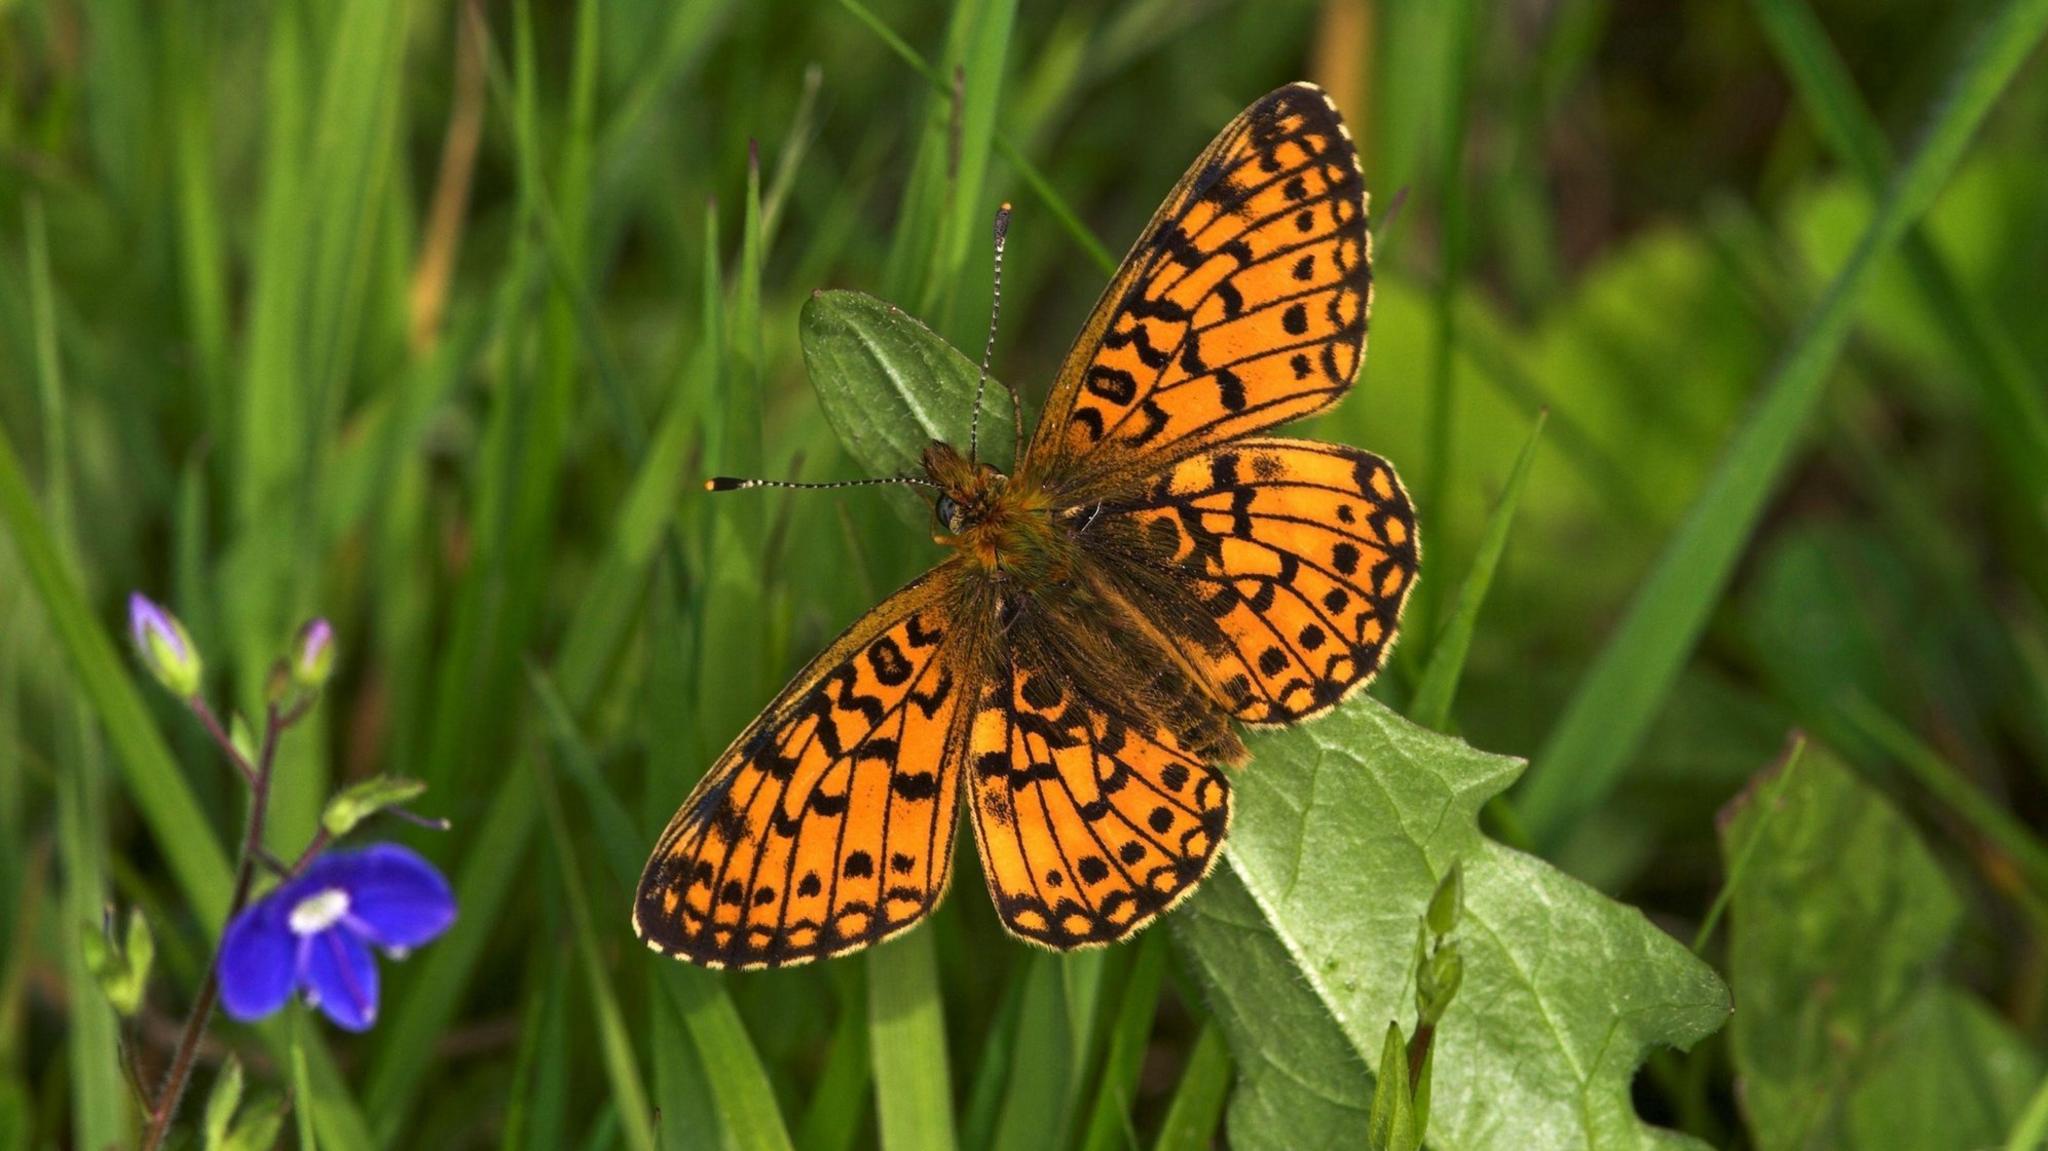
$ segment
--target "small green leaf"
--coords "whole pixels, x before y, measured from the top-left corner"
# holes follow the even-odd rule
[[[1432,954],[1422,963],[1417,974],[1417,999],[1418,1017],[1423,1023],[1434,1025],[1440,1022],[1461,985],[1464,971],[1462,958],[1455,947],[1447,947]]]
[[[139,907],[130,911],[125,940],[126,960],[134,981],[134,1002],[138,1007],[145,993],[155,957],[155,939],[148,920]]]
[[[1418,1143],[1412,1104],[1405,1074],[1379,1076],[1373,1093],[1369,1121],[1369,1144],[1373,1151],[1411,1151]],[[1405,1041],[1399,1024],[1389,1021],[1381,1050],[1380,1067],[1403,1067],[1405,1058]]]
[[[858,291],[815,292],[803,308],[801,327],[805,361],[825,414],[855,462],[874,476],[922,475],[921,455],[934,439],[966,449],[971,433],[972,397],[978,380],[978,366],[900,308]],[[983,459],[1002,468],[1009,465],[1013,442],[1011,402],[1003,387],[992,378],[982,399],[979,439]]]
[[[240,1123],[235,1125],[220,1144],[218,1151],[269,1151],[276,1147],[286,1116],[286,1108],[283,1098],[276,1096],[267,1096],[251,1104]]]
[[[154,936],[146,919],[137,908],[131,911],[124,940],[118,942],[111,936],[111,924],[86,924],[81,929],[80,946],[85,965],[116,1012],[124,1017],[135,1015],[145,995],[155,952]]]
[[[241,714],[235,712],[230,719],[229,730],[231,743],[244,762],[252,764],[256,762],[258,755],[258,744],[251,726]]]
[[[331,798],[322,814],[322,825],[331,837],[338,839],[346,835],[365,820],[382,811],[408,803],[425,792],[428,786],[421,780],[379,775],[350,786]]]
[[[1463,893],[1463,874],[1461,863],[1454,862],[1432,896],[1425,917],[1425,921],[1430,932],[1439,938],[1449,935],[1455,928],[1462,911]]]
[[[226,1145],[236,1112],[240,1105],[244,1087],[244,1073],[239,1059],[230,1053],[217,1077],[205,1108],[202,1127],[206,1151],[221,1151]]]

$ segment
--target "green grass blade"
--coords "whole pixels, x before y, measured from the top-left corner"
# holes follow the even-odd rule
[[[415,960],[421,968],[407,984],[388,1022],[377,1031],[364,1097],[365,1112],[376,1117],[377,1145],[395,1147],[406,1129],[432,1060],[434,1040],[452,1021],[514,883],[520,876],[538,811],[532,767],[519,762],[510,767],[479,824],[462,832],[468,846],[454,878],[455,897],[462,913],[453,928]]]
[[[949,1064],[943,1013],[931,932],[928,928],[913,931],[896,940],[870,949],[866,954],[870,1040],[881,1147],[887,1151],[946,1151],[956,1145]]]
[[[1155,1151],[1205,1151],[1213,1146],[1229,1092],[1232,1075],[1230,1054],[1220,1026],[1212,1020],[1205,1020],[1183,1070],[1154,1146]]]
[[[1138,942],[1136,958],[1124,986],[1118,1009],[1110,1030],[1109,1043],[1092,1110],[1080,1144],[1084,1151],[1120,1151],[1131,1144],[1133,1105],[1171,951],[1165,934],[1151,931]]]
[[[1010,1065],[1020,1025],[1022,1004],[1027,986],[1028,969],[1020,966],[1002,981],[1000,998],[984,1029],[985,1036],[957,1125],[958,1142],[969,1147],[985,1147],[992,1144],[1011,1069]]]
[[[1977,129],[2048,26],[2048,0],[2013,0],[1988,23],[1955,73],[1914,156],[1900,172],[1857,246],[1765,385],[1759,402],[1739,428],[1710,479],[1532,764],[1520,808],[1537,843],[1553,843],[1614,787],[1689,654],[1775,486],[1790,465],[1879,258],[1893,249],[1908,228],[1926,212],[1967,149]]]
[[[1093,233],[1040,170],[1006,134],[997,129],[993,138],[996,149],[1097,268],[1106,274],[1113,273],[1117,265],[1114,255]],[[943,96],[951,93],[951,83],[869,8],[858,0],[840,0],[842,7],[880,38],[889,49],[923,77],[932,88]]]
[[[290,1049],[291,1080],[297,1100],[310,1101],[316,1098],[303,1045],[299,1039],[299,1032],[307,1023],[306,1012],[296,1008],[292,1013],[292,1037]],[[293,1109],[299,1148],[303,1151],[317,1151],[318,1143],[312,1106],[295,1105]]]
[[[1780,807],[1779,800],[1808,748],[1804,734],[1794,733],[1792,741],[1760,801],[1759,817],[1731,862],[1722,885],[1691,941],[1691,949],[1695,954],[1702,955],[1727,907],[1739,889],[1757,849],[1766,840],[1763,833]]]
[[[62,778],[57,781],[58,836],[65,874],[59,932],[68,945],[76,932],[101,922],[106,888],[103,861],[107,845],[103,755],[89,705],[75,696],[58,724],[57,747]],[[72,1077],[73,1111],[78,1140],[89,1147],[118,1143],[128,1132],[129,1098],[122,1071],[118,1020],[75,945],[62,946],[64,976],[70,995],[66,1045]],[[39,395],[42,409],[51,528],[58,546],[75,560],[76,548],[71,492],[70,433],[45,224],[40,200],[30,200],[25,216]]]
[[[225,920],[231,886],[230,866],[217,838],[204,832],[212,823],[199,806],[111,642],[70,577],[45,526],[9,438],[0,429],[0,522],[4,522],[37,598],[58,637],[77,684],[107,733],[127,788],[178,885],[204,921],[217,924]]]
[[[1067,955],[1036,952],[1027,957],[1021,1006],[992,1145],[1000,1151],[1022,1151],[1059,1141],[1079,1102],[1079,1081],[1084,1074],[1092,1019],[1093,984],[1099,981],[1102,951]],[[1080,987],[1069,985],[1074,966],[1081,966]]]
[[[624,804],[602,776],[595,757],[562,696],[544,670],[529,663],[528,678],[559,763],[568,771],[590,810],[590,817],[612,877],[623,889],[631,890],[638,882],[642,862],[637,855],[641,835]]]
[[[633,1044],[612,987],[566,819],[549,771],[538,757],[533,761],[543,811],[550,830],[579,954],[596,1019],[606,1077],[610,1085],[613,1104],[618,1108],[627,1145],[635,1151],[654,1151],[655,1139],[647,1091],[636,1059]]]
[[[864,983],[857,978],[845,981],[851,993],[844,1001],[814,1092],[796,1133],[795,1146],[803,1151],[850,1151],[858,1143],[865,1125],[858,1121],[866,1115],[871,1081],[871,1066]],[[859,965],[848,965],[857,976],[860,972]]]
[[[233,424],[227,376],[230,331],[229,262],[215,177],[212,54],[200,17],[192,7],[180,6],[164,13],[166,66],[181,77],[169,104],[178,219],[179,262],[186,318],[203,384],[209,425],[223,431]]]
[[[2048,848],[2026,825],[1973,784],[1899,722],[1859,695],[1842,702],[1839,709],[1844,720],[1898,763],[1919,784],[1951,812],[2011,859],[2038,895],[2048,897]]]
[[[696,1049],[729,1145],[748,1151],[785,1151],[792,1146],[771,1084],[743,1022],[717,975],[676,961],[660,960],[663,969],[657,977],[681,1017]]]
[[[1925,229],[1916,227],[1908,233],[1901,248],[1914,285],[1969,367],[1960,377],[1981,389],[1982,423],[2010,480],[2025,493],[2037,526],[2048,525],[2048,386],[2018,349],[2012,336],[1962,284],[1947,259],[1934,246]],[[1806,0],[1751,0],[1755,12],[1827,147],[1854,169],[1873,195],[1881,193],[1894,165],[1890,147],[1874,115],[1861,98],[1847,68]]]
[[[2016,1123],[2005,1145],[2006,1151],[2031,1151],[2048,1143],[2048,1078],[2044,1078],[2029,1101],[2021,1117]]]
[[[1540,412],[1516,460],[1497,503],[1485,527],[1474,562],[1460,589],[1452,614],[1432,648],[1420,683],[1409,708],[1410,719],[1426,727],[1446,731],[1453,701],[1479,615],[1505,547],[1512,522],[1548,416],[1547,410]]]
[[[1426,437],[1428,466],[1418,495],[1419,503],[1433,519],[1440,557],[1455,537],[1452,477],[1457,474],[1454,451],[1458,393],[1456,366],[1458,336],[1457,309],[1469,225],[1465,192],[1466,138],[1471,117],[1473,69],[1481,25],[1481,6],[1473,0],[1454,0],[1447,8],[1448,75],[1437,189],[1440,205],[1441,267],[1433,296],[1434,336],[1431,349],[1431,378]],[[1424,584],[1414,610],[1424,632],[1434,633],[1439,626],[1441,607],[1437,581]]]
[[[568,1092],[572,1060],[556,1057],[567,1049],[571,974],[552,940],[541,939],[533,949],[532,982],[537,987],[528,997],[528,1009],[523,1027],[519,1069],[511,1079],[517,1093],[510,1104],[501,1151],[551,1151],[565,1144],[570,1105]]]

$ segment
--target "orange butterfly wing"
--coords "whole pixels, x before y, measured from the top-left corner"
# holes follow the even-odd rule
[[[1000,919],[1015,936],[1058,950],[1106,944],[1138,930],[1190,892],[1210,870],[1224,839],[1230,816],[1229,786],[1221,773],[1185,747],[1170,725],[1137,709],[1117,706],[1077,686],[1069,671],[1076,663],[1073,635],[1056,611],[1045,623],[1014,620],[971,722],[967,760],[971,806],[983,868]],[[1160,674],[1178,680],[1160,652],[1130,661],[1126,677]]]
[[[1336,109],[1319,88],[1294,83],[1259,100],[1226,126],[1176,185],[1102,296],[1062,367],[1027,455],[1026,471],[1078,503],[1152,473],[1178,456],[1322,410],[1348,390],[1362,359],[1371,288],[1367,202],[1355,149]]]
[[[1401,611],[1420,564],[1413,508],[1391,466],[1373,454],[1347,446],[1278,438],[1250,438],[1189,456],[1159,475],[1145,497],[1106,509],[1084,538],[1123,598],[1160,629],[1234,717],[1252,724],[1285,724],[1320,714],[1371,680],[1394,641]]]
[[[948,882],[957,814],[958,769],[974,685],[968,682],[958,606],[959,570],[949,562],[900,590],[857,622],[800,673],[716,762],[665,829],[643,874],[635,900],[635,931],[655,950],[712,967],[777,967],[855,950],[906,930],[936,906]]]

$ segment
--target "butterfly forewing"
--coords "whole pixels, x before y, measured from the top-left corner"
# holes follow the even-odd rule
[[[1056,380],[1025,465],[1051,488],[1084,500],[1190,452],[1313,413],[1337,401],[1359,369],[1371,296],[1365,193],[1354,147],[1335,108],[1317,87],[1296,83],[1264,97],[1225,128],[1177,185],[1104,293]]]
[[[1346,446],[1276,438],[1251,438],[1188,456],[1157,477],[1146,496],[1103,514],[1083,538],[1126,600],[1164,633],[1234,717],[1253,724],[1285,724],[1319,714],[1371,679],[1393,642],[1399,615],[1420,563],[1412,508],[1390,465],[1371,453]]]
[[[665,830],[641,879],[633,917],[640,936],[654,949],[710,966],[776,966],[842,953],[891,936],[918,921],[937,903],[947,885],[957,813],[957,768],[973,694],[961,606],[958,566],[949,563],[904,588],[856,623],[798,676],[712,767]]]

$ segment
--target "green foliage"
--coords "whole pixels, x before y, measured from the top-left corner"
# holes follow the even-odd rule
[[[421,781],[379,775],[349,786],[336,793],[328,802],[321,815],[321,827],[330,837],[339,838],[348,834],[364,821],[381,812],[406,805],[425,793],[426,785]]]
[[[111,916],[105,925],[86,925],[80,930],[79,945],[85,966],[116,1013],[131,1018],[139,1009],[146,993],[155,957],[154,937],[147,918],[137,909],[130,912],[125,933],[117,940]]]
[[[921,475],[922,452],[935,440],[965,446],[969,437],[978,366],[902,309],[859,291],[818,292],[804,306],[801,323],[805,364],[823,410],[846,449],[872,475]],[[1015,428],[1008,396],[1000,383],[992,379],[982,400],[980,434],[990,462],[1008,468]]]
[[[446,868],[463,908],[449,936],[385,972],[385,1017],[363,1038],[300,1020],[210,1033],[245,1069],[243,1144],[338,1148],[1157,1146],[1361,1145],[1399,1100],[1371,1071],[1415,1036],[1416,926],[1447,867],[1462,867],[1466,912],[1425,976],[1456,991],[1429,1046],[1429,1095],[1406,1094],[1422,1145],[2037,1146],[2048,1132],[2044,791],[2048,777],[2048,327],[2038,323],[2048,251],[2048,87],[2035,59],[2048,0],[1714,5],[1138,2],[1044,7],[1000,0],[498,4],[0,3],[0,862],[0,1147],[130,1143],[136,1117],[125,1059],[192,1000],[229,902],[239,785],[127,642],[131,588],[175,610],[231,731],[261,715],[274,658],[316,604],[342,652],[311,727],[287,748],[275,853],[294,854],[345,785],[358,814],[393,780],[429,785],[409,806],[450,833],[372,820]],[[1258,735],[1228,855],[1201,895],[1132,948],[1047,957],[1000,934],[963,836],[952,897],[928,927],[864,958],[743,976],[683,968],[632,945],[625,912],[648,846],[697,776],[793,670],[889,588],[937,559],[923,502],[901,489],[703,494],[712,473],[827,480],[906,473],[930,438],[965,446],[989,296],[989,221],[1014,203],[993,369],[1033,408],[1120,252],[1213,129],[1262,91],[1303,76],[1331,89],[1360,142],[1378,230],[1369,368],[1346,403],[1301,433],[1363,445],[1394,462],[1418,496],[1425,586],[1377,695],[1308,730]],[[104,956],[137,1015],[111,1009],[78,931],[113,906],[149,918],[158,954],[142,981],[129,944]],[[1829,747],[1751,793],[1715,867],[1714,813],[1795,726]],[[982,457],[1010,463],[1011,399],[993,379],[981,409]],[[223,1145],[195,1089],[179,1123],[184,1146]],[[1723,1032],[1724,990],[1664,930],[1727,971],[1740,1012]]]
[[[1367,699],[1301,729],[1260,737],[1253,746],[1255,768],[1241,778],[1226,871],[1213,878],[1173,925],[1238,1053],[1243,1079],[1230,1113],[1233,1146],[1353,1146],[1369,1121],[1366,1064],[1376,1067],[1387,1021],[1414,1020],[1415,925],[1452,866],[1463,871],[1462,987],[1437,1032],[1429,1112],[1429,1143],[1446,1148],[1490,1146],[1501,1123],[1511,1123],[1524,1147],[1669,1145],[1681,1142],[1640,1122],[1629,1100],[1629,1082],[1642,1058],[1656,1045],[1687,1047],[1718,1028],[1730,1010],[1727,992],[1713,972],[1643,918],[1535,859],[1484,839],[1476,822],[1480,805],[1509,786],[1521,765],[1423,730]]]
[[[1944,980],[1941,971],[1964,909],[1941,866],[1894,807],[1824,751],[1805,755],[1782,783],[1766,773],[1736,805],[1721,832],[1724,857],[1750,856],[1730,905],[1729,978],[1742,1005],[1730,1033],[1740,1099],[1760,1148],[1960,1148],[1997,1144],[2013,1123],[2047,1066],[2025,1040],[1977,999]]]

